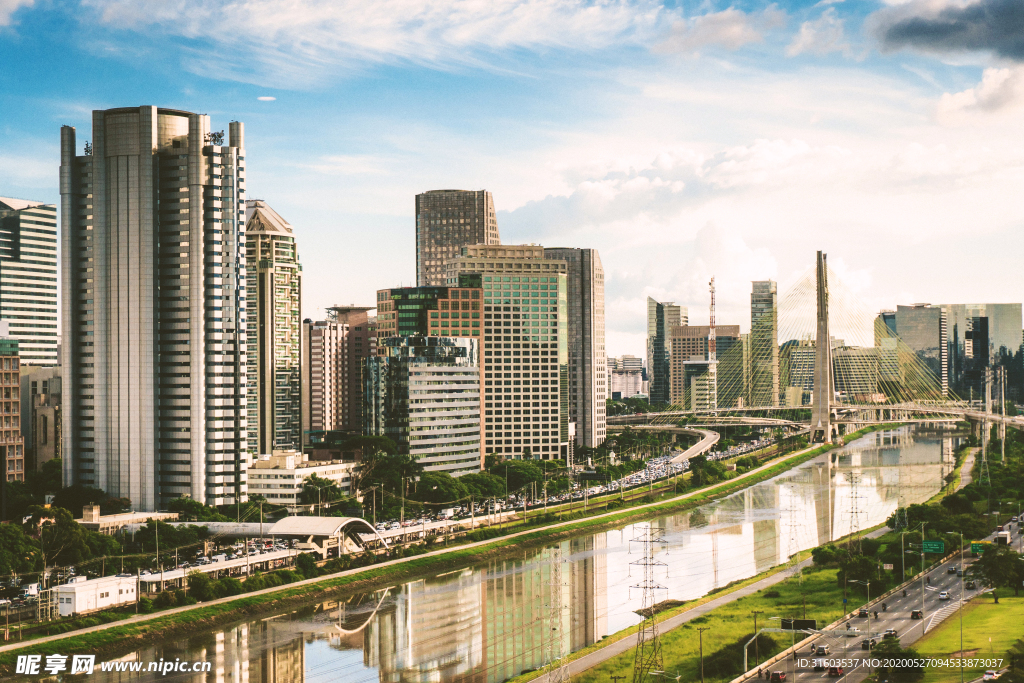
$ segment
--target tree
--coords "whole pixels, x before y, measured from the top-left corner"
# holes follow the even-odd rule
[[[875,648],[873,658],[877,658],[886,664],[902,664],[911,666],[878,666],[876,670],[878,680],[884,680],[890,683],[915,683],[924,677],[924,670],[920,665],[914,666],[921,658],[917,651],[911,648],[903,648],[897,639],[883,639]]]
[[[1024,563],[1019,555],[1008,546],[1004,545],[988,545],[981,558],[970,566],[968,573],[997,588],[1004,587],[1013,587],[1015,595],[1019,595],[1019,588],[1024,578]],[[994,599],[998,603],[998,597],[994,595]]]
[[[941,502],[941,506],[953,514],[973,514],[975,511],[971,502],[963,495],[959,493],[944,497]]]
[[[318,504],[329,508],[331,502],[343,497],[340,487],[336,481],[320,477],[314,473],[309,475],[303,480],[299,496],[299,502],[303,504]]]
[[[81,515],[83,507],[87,505],[102,505],[108,498],[107,494],[101,489],[79,484],[75,484],[61,489],[55,493],[53,506],[63,508],[76,516]]]
[[[385,456],[392,456],[398,453],[398,446],[392,439],[382,436],[353,436],[342,443],[341,450],[357,450],[361,451],[360,466],[352,474],[352,490],[356,492],[374,485],[373,480],[379,468],[386,465],[387,460]]]
[[[295,564],[296,570],[306,578],[313,578],[319,575],[319,571],[314,558],[308,553],[300,553],[296,558]]]
[[[231,521],[228,517],[222,514],[212,507],[203,504],[191,498],[183,497],[172,499],[168,504],[168,510],[172,512],[178,512],[180,521],[213,521],[222,522]]]
[[[512,492],[518,490],[532,482],[542,482],[544,478],[544,470],[533,461],[517,460],[511,460],[499,463],[487,472],[507,482],[507,491]]]
[[[32,555],[38,551],[37,546],[30,537],[26,535],[21,526],[12,524],[0,524],[0,575],[8,575],[12,573],[23,573],[33,570]]]
[[[39,506],[32,506],[29,510],[31,517],[27,525],[34,530],[38,530],[39,538],[40,557],[43,569],[53,566],[62,566],[78,564],[84,559],[88,552],[85,531],[74,519],[70,511],[59,507],[46,508]]]
[[[189,572],[186,578],[188,585],[190,595],[198,601],[206,601],[216,597],[214,591],[214,583],[208,574],[197,570]]]
[[[489,497],[495,497],[504,495],[504,489],[505,483],[503,479],[487,472],[465,474],[458,479],[467,489],[469,494],[479,499]]]
[[[446,473],[438,472],[429,472],[422,475],[416,484],[412,498],[419,501],[438,504],[449,503],[455,503],[469,496],[468,488],[459,480]]]

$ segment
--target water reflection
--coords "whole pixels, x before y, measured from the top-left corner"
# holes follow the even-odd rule
[[[637,546],[630,547],[634,527],[570,539],[549,548],[524,549],[521,556],[461,570],[336,602],[314,604],[298,611],[148,647],[130,656],[144,662],[175,658],[211,661],[212,672],[158,678],[239,683],[341,681],[395,683],[457,682],[498,683],[527,670],[543,667],[555,653],[577,650],[638,621],[641,594],[629,587],[638,582]],[[904,428],[867,436],[837,452],[817,458],[775,478],[693,511],[652,520],[663,532],[664,544],[657,557],[667,565],[657,580],[668,589],[662,598],[691,599],[786,561],[792,554],[881,522],[900,505],[923,502],[939,490],[952,467],[956,439],[944,433]],[[102,681],[120,680],[114,674],[95,674]]]

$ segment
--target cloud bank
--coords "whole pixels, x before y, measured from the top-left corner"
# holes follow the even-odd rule
[[[1024,3],[1019,0],[979,0],[965,4],[940,3],[933,0],[917,0],[907,4],[881,11],[875,18],[877,25],[876,30],[884,50],[914,49],[934,54],[979,51],[991,52],[996,56],[1016,61],[1024,61]]]

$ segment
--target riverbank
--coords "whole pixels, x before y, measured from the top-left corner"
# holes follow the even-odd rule
[[[369,591],[424,576],[430,576],[520,553],[524,546],[546,544],[583,533],[591,533],[689,509],[727,495],[774,476],[827,451],[829,447],[816,447],[789,454],[719,484],[688,492],[661,503],[654,503],[521,531],[496,539],[468,544],[452,549],[440,549],[416,557],[399,559],[238,596],[126,619],[80,631],[0,646],[0,666],[9,670],[15,654],[49,654],[57,641],[62,653],[105,654],[129,650],[158,638],[166,638],[269,613],[283,611],[321,599],[333,599],[342,594]],[[867,432],[890,427],[881,425],[850,436],[850,440]]]

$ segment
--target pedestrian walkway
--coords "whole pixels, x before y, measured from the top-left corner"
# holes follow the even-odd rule
[[[975,456],[979,449],[977,448],[972,448],[969,453],[960,469],[960,481],[956,490],[959,491],[972,482],[973,480],[971,472],[975,460]]]

